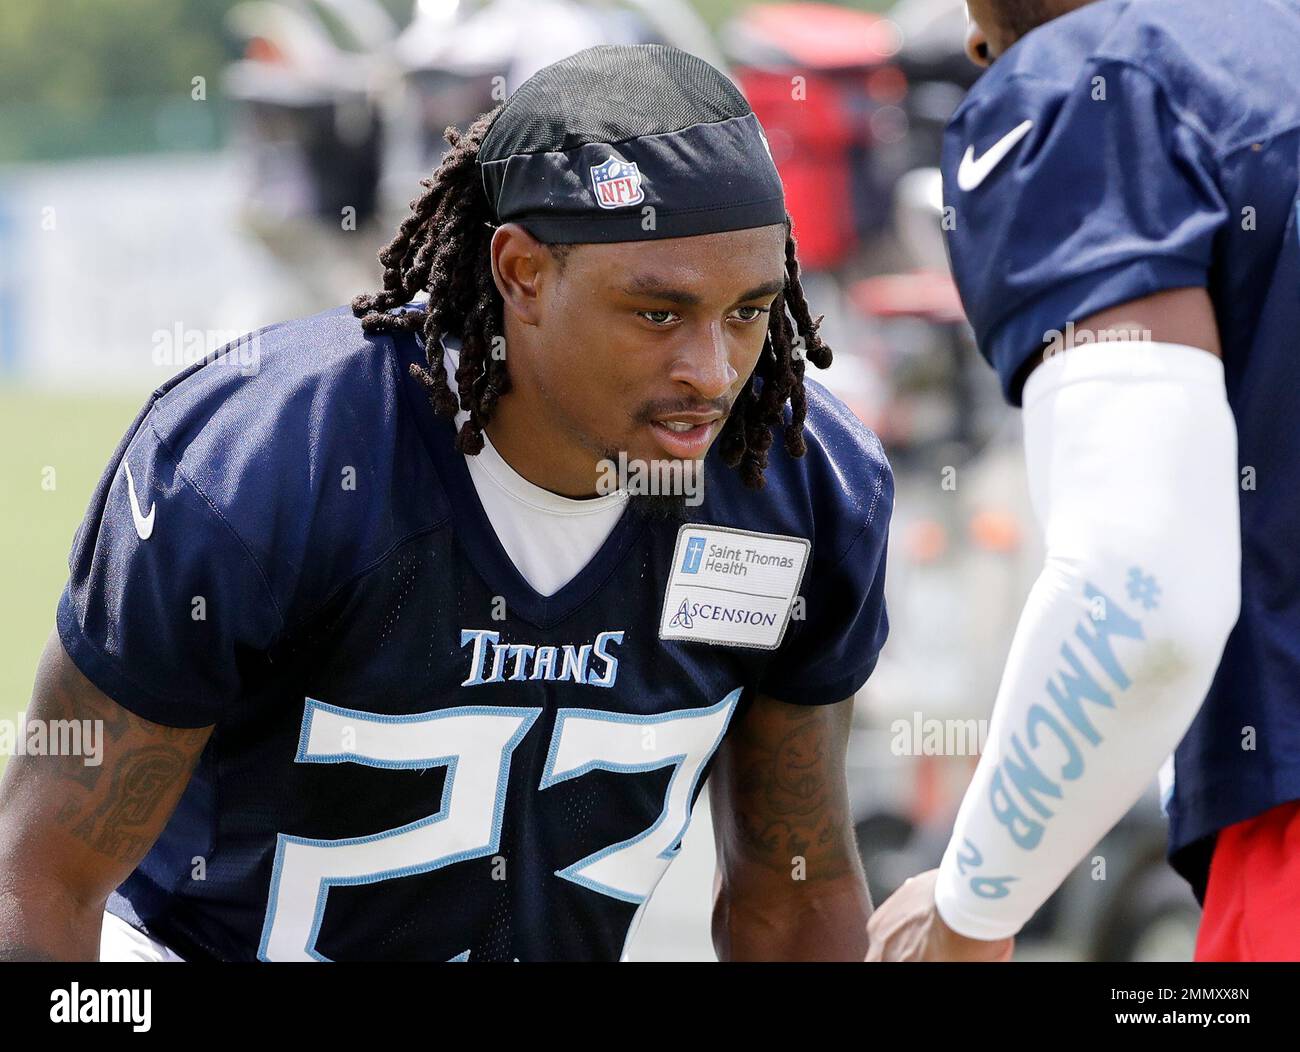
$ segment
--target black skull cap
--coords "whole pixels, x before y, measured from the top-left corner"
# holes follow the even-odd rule
[[[483,186],[498,222],[517,222],[546,243],[602,243],[682,237],[785,223],[786,213],[782,185],[761,127],[746,99],[727,76],[698,57],[667,45],[596,45],[537,71],[507,99],[478,152]]]

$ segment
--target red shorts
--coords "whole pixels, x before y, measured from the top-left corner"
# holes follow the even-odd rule
[[[1219,832],[1212,859],[1195,953],[1196,961],[1300,961],[1300,801],[1291,801]]]

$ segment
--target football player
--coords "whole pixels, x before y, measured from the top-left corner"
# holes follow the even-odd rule
[[[0,958],[86,959],[107,956],[161,960],[617,960],[684,835],[696,797],[709,781],[719,860],[712,936],[723,959],[863,959],[870,903],[847,808],[844,758],[853,695],[870,675],[888,630],[882,589],[893,480],[877,439],[803,371],[831,363],[805,301],[780,182],[757,119],[729,79],[699,59],[668,47],[594,47],[542,70],[452,144],[381,257],[384,287],[344,308],[267,329],[173,379],[151,398],[113,456],[78,535],[28,718],[102,720],[108,742],[103,766],[25,756],[9,765],[0,794]]]
[[[1028,475],[1048,554],[1013,639],[983,754],[940,867],[905,884],[871,920],[873,959],[998,959],[1009,955],[1014,934],[1150,784],[1172,749],[1161,783],[1170,824],[1169,857],[1204,902],[1196,959],[1300,959],[1300,503],[1294,473],[1300,457],[1296,340],[1300,327],[1300,61],[1300,7],[1290,0],[970,0],[970,51],[989,68],[959,107],[948,128],[943,165],[952,267],[981,350],[997,371],[1010,404],[1022,406]]]

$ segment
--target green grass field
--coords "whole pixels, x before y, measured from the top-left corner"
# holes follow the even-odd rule
[[[14,719],[29,701],[36,662],[53,624],[58,598],[66,579],[68,550],[91,494],[115,446],[147,396],[146,390],[137,397],[53,394],[0,384],[0,575],[0,719]]]

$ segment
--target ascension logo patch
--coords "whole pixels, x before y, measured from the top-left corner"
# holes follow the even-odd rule
[[[680,528],[661,611],[659,638],[729,646],[774,649],[779,646],[788,624],[810,551],[807,538],[768,534],[713,525],[687,523]]]
[[[611,156],[602,163],[591,167],[592,188],[598,204],[602,209],[615,209],[641,203],[645,198],[642,186],[642,178],[636,163],[624,161],[616,156]]]

